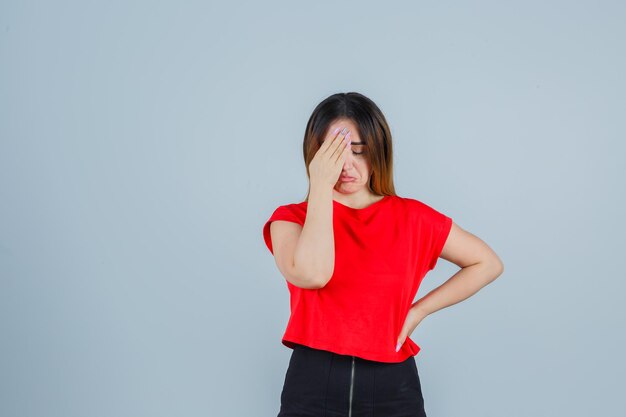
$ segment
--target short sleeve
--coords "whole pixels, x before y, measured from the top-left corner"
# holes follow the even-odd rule
[[[303,214],[298,211],[291,205],[287,205],[285,206],[281,206],[277,208],[266,222],[263,227],[263,235],[265,243],[270,252],[273,254],[273,248],[271,240],[270,227],[271,222],[277,220],[281,220],[290,221],[301,225],[302,227],[304,224],[304,218]]]
[[[426,264],[427,270],[432,270],[436,265],[450,232],[453,222],[452,218],[427,205],[422,203],[420,217],[421,218],[420,225],[421,230],[420,235],[422,240],[421,245]]]

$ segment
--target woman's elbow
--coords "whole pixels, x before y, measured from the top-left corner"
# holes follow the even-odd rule
[[[501,259],[496,255],[495,255],[484,261],[485,265],[489,272],[492,277],[492,281],[499,277],[504,271],[504,265]]]
[[[294,269],[287,279],[291,283],[295,286],[300,288],[307,289],[320,289],[324,287],[328,281],[323,275],[314,273],[307,273]]]

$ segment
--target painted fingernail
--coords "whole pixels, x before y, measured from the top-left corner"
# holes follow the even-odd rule
[[[347,128],[344,127],[341,131],[342,135],[343,134],[347,131]]]
[[[396,347],[396,352],[398,352],[401,345],[401,344],[399,341]]]
[[[338,126],[334,131],[333,133],[336,134],[339,132],[340,128]]]
[[[351,132],[348,132],[346,136],[346,138],[349,138],[351,134]]]

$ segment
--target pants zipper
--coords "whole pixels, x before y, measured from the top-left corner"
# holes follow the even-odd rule
[[[354,383],[355,365],[355,358],[353,355],[352,358],[351,379],[350,385],[349,400],[349,411],[348,416],[351,417],[352,408],[353,388]]]

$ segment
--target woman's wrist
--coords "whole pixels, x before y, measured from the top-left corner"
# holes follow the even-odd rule
[[[310,183],[309,198],[314,195],[314,199],[321,199],[330,198],[332,201],[333,193],[333,187],[324,184],[314,183]]]

